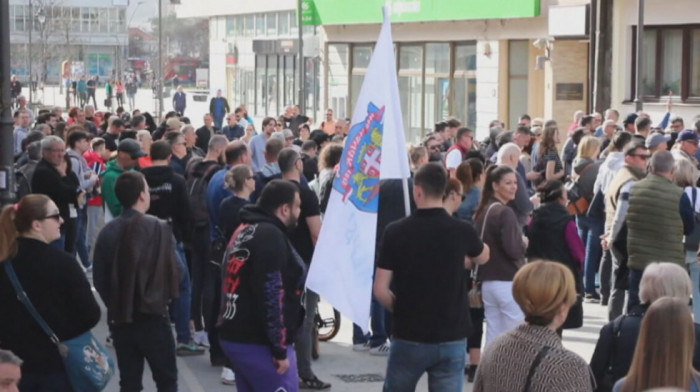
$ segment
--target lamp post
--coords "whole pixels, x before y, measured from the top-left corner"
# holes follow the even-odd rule
[[[162,118],[163,106],[163,60],[162,56],[163,38],[162,10],[162,0],[158,0],[158,71],[157,76],[156,83],[158,102],[158,109],[157,114],[160,122]]]
[[[13,119],[11,111],[10,74],[10,6],[8,1],[0,1],[0,205],[6,205],[14,202],[16,196],[14,189],[14,177],[13,166],[14,162],[13,141]]]
[[[32,35],[34,15],[33,10],[33,4],[32,0],[29,0],[29,19],[28,50],[28,54],[29,62],[28,62],[29,98],[28,103],[31,104],[32,102],[32,68]]]
[[[43,5],[37,10],[36,17],[38,22],[40,26],[41,54],[41,63],[40,76],[39,80],[45,80],[46,72],[46,45],[44,33],[45,31],[44,29],[46,20],[46,16],[45,11]],[[42,96],[42,102],[44,99],[42,94]]]
[[[643,70],[643,46],[644,24],[644,0],[638,0],[638,20],[636,42],[636,55],[635,62],[636,60],[635,97],[634,102],[636,111],[639,112],[643,110],[642,74]]]

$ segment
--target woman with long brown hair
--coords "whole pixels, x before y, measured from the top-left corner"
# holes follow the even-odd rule
[[[74,338],[93,328],[100,319],[100,310],[84,273],[77,260],[64,251],[49,245],[61,236],[60,229],[63,220],[55,203],[45,195],[31,194],[22,198],[17,204],[5,206],[0,214],[0,321],[0,346],[10,350],[23,359],[22,379],[20,383],[20,390],[33,392],[48,391],[64,392],[72,391],[58,348],[21,303],[8,277],[8,269],[14,271],[27,296],[41,316],[61,341]]]
[[[695,335],[692,316],[687,301],[676,298],[663,297],[654,302],[649,308],[643,320],[631,367],[626,377],[618,381],[613,388],[613,392],[637,392],[662,387],[676,387],[686,391],[700,391],[700,374],[692,368],[693,351],[695,346]]]
[[[479,267],[476,280],[482,283],[482,293],[485,317],[487,322],[486,347],[499,335],[515,328],[523,321],[524,317],[512,294],[513,279],[518,270],[525,264],[525,250],[527,246],[527,239],[523,236],[515,212],[506,204],[515,198],[517,187],[516,172],[508,166],[490,166],[486,172],[486,178],[480,203],[475,214],[475,226],[483,241],[491,250],[489,262]]]
[[[565,175],[565,171],[557,150],[557,145],[559,141],[559,129],[555,126],[549,126],[545,128],[542,136],[542,140],[540,144],[538,159],[533,171],[540,173],[540,177],[535,182],[536,186],[546,180],[561,180]]]

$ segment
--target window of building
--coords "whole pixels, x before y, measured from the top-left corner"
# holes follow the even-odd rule
[[[226,36],[229,37],[233,37],[235,36],[236,28],[236,16],[228,16],[226,19]]]
[[[285,61],[285,76],[284,80],[285,88],[285,99],[284,103],[285,107],[293,104],[296,100],[295,98],[296,88],[295,84],[297,75],[296,68],[297,64],[296,60],[296,56],[292,55],[288,55],[284,57]]]
[[[700,65],[698,61],[700,57],[700,25],[678,25],[674,26],[645,26],[643,41],[644,49],[642,56],[642,94],[645,100],[654,101],[666,96],[671,92],[683,101],[700,101]],[[636,67],[635,63],[636,55],[636,39],[634,39],[632,48],[631,97],[635,96]]]
[[[265,24],[265,15],[263,14],[256,14],[255,17],[255,35],[259,37],[265,36],[266,31]]]
[[[254,34],[254,14],[250,14],[245,16],[245,35],[251,38]]]
[[[352,71],[350,91],[350,102],[354,102],[358,97],[369,63],[372,53],[373,48],[369,45],[354,45],[352,51]]]
[[[13,15],[12,18],[13,24],[13,30],[18,31],[27,31],[27,25],[28,21],[26,19],[27,7],[20,5],[11,6],[11,11]]]
[[[77,7],[71,9],[72,16],[71,19],[71,31],[74,32],[80,32],[82,23],[81,19],[82,13],[81,14],[81,9]]]
[[[509,88],[508,117],[509,125],[510,129],[514,129],[518,123],[520,115],[528,112],[528,90],[529,64],[529,41],[525,40],[511,40],[508,47],[509,53],[509,66],[508,71],[509,77],[508,88]]]
[[[100,33],[105,33],[109,32],[111,19],[110,16],[110,10],[114,14],[115,9],[103,8],[99,8],[97,11],[98,17],[97,26]],[[115,27],[112,31],[116,32],[116,24]]]
[[[450,47],[449,43],[426,43],[425,87],[425,128],[429,129],[435,123],[449,116],[450,72]]]
[[[399,48],[399,76],[398,80],[399,88],[399,93],[402,109],[403,119],[407,142],[414,143],[421,138],[423,131],[422,106],[423,88],[422,72],[423,70],[423,45],[406,45],[402,44]]]
[[[290,20],[290,24],[291,28],[290,27],[290,32],[292,36],[297,36],[298,34],[298,19],[297,15],[295,11],[291,12]]]
[[[285,37],[290,35],[290,12],[281,12],[278,16],[278,32],[279,36],[281,36]]]
[[[460,43],[455,45],[455,68],[453,78],[454,91],[453,100],[453,104],[451,110],[451,115],[461,120],[463,124],[472,129],[476,129],[476,43]]]
[[[277,13],[270,13],[266,14],[266,20],[267,36],[268,36],[272,37],[277,36]]]
[[[243,36],[244,34],[245,16],[241,15],[236,15],[238,16],[234,16],[235,22],[234,21],[235,29],[235,35],[238,36]]]
[[[269,55],[267,58],[267,104],[265,114],[276,118],[279,114],[277,85],[278,78],[277,69],[277,55]]]
[[[347,108],[348,98],[349,60],[350,44],[340,44],[329,44],[327,51],[327,85],[329,100],[328,105],[334,112],[335,118],[345,118],[352,109]]]

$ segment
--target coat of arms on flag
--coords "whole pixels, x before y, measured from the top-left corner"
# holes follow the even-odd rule
[[[373,212],[378,211],[378,198],[381,157],[381,148],[383,129],[384,105],[380,108],[370,102],[367,111],[367,115],[364,120],[352,126],[349,132],[346,150],[341,158],[339,174],[334,183],[334,188],[343,195],[343,201],[350,200],[359,210]]]

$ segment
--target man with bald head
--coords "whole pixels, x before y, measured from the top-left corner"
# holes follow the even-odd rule
[[[512,208],[516,215],[519,223],[521,227],[527,225],[527,220],[534,207],[533,202],[530,198],[527,189],[525,178],[518,172],[517,168],[520,163],[519,159],[521,148],[516,144],[511,142],[501,146],[497,153],[497,164],[511,167],[516,173],[517,181],[518,181],[515,199],[509,202],[508,206]]]

